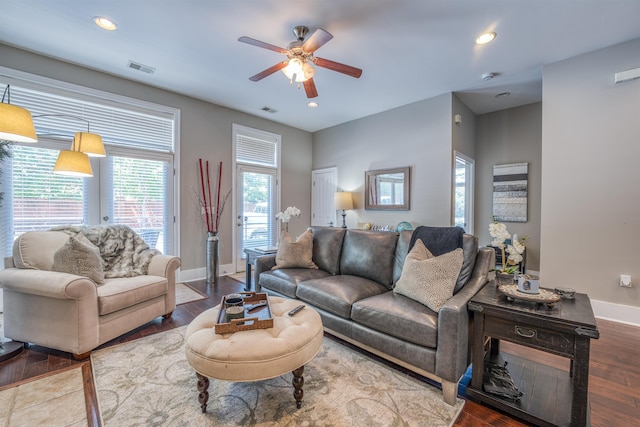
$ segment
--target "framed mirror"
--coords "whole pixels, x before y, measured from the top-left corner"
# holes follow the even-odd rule
[[[365,209],[374,210],[410,210],[410,167],[365,171]]]

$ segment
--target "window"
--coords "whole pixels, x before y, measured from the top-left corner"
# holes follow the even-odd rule
[[[463,228],[467,234],[474,234],[473,217],[474,187],[474,160],[460,153],[455,152],[454,185],[454,225]]]
[[[45,230],[58,225],[92,225],[110,223],[122,223],[130,226],[140,234],[150,246],[169,254],[177,253],[177,246],[174,240],[174,216],[176,201],[173,191],[178,179],[174,177],[174,157],[177,151],[176,123],[180,117],[178,110],[26,74],[0,67],[0,92],[8,82],[11,86],[12,102],[29,110],[32,114],[38,135],[38,144],[12,144],[12,156],[5,160],[2,167],[4,173],[0,179],[0,191],[5,192],[0,211],[3,226],[0,235],[0,252],[4,257],[11,254],[13,242],[18,235],[30,230]],[[92,158],[93,178],[81,178],[56,175],[51,173],[60,149],[68,149],[75,132],[89,130],[102,136],[107,153],[107,158]]]

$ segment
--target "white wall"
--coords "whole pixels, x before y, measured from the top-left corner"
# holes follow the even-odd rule
[[[449,93],[353,121],[313,133],[313,169],[337,167],[339,190],[354,192],[354,210],[347,212],[347,227],[355,228],[358,222],[370,222],[375,224],[396,226],[400,221],[408,221],[415,225],[447,226],[451,224],[452,157],[451,116],[453,95]],[[376,211],[364,209],[364,171],[404,166],[412,166],[411,189],[411,205],[409,211]]]
[[[543,67],[542,151],[541,264],[542,279],[547,287],[567,286],[588,294],[594,300],[640,308],[640,174],[638,164],[640,157],[640,80],[614,85],[614,73],[640,67],[640,38]],[[633,281],[633,288],[618,287],[619,274],[631,274]],[[640,323],[637,316],[634,323]]]
[[[179,227],[181,236],[180,255],[182,259],[182,270],[204,269],[206,228],[200,217],[193,195],[194,189],[199,189],[198,158],[208,160],[215,165],[223,161],[222,195],[232,187],[232,124],[236,123],[282,135],[282,183],[281,198],[283,206],[295,205],[302,210],[302,216],[292,222],[292,229],[301,231],[310,224],[311,152],[311,133],[196,99],[56,60],[0,44],[0,65],[10,68],[112,93],[181,109],[181,150],[178,171],[180,175],[180,220]],[[232,230],[236,222],[232,218],[231,199],[223,212],[220,228],[221,250],[221,265],[232,264]]]

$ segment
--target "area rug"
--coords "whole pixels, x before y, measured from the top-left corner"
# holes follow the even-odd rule
[[[207,296],[194,289],[187,285],[183,283],[176,283],[175,287],[176,297],[176,305],[192,302],[200,300],[207,298]]]
[[[448,426],[453,424],[464,404],[460,398],[453,407],[443,402],[441,392],[426,383],[387,366],[365,355],[326,338],[318,355],[304,367],[304,397],[302,408],[296,410],[290,374],[270,380],[246,383],[239,383],[211,380],[209,404],[206,413],[202,413],[198,402],[195,373],[186,361],[184,353],[184,327],[92,352],[91,359],[103,426],[302,426]]]

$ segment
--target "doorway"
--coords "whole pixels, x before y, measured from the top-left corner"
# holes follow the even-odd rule
[[[455,156],[454,179],[454,225],[463,228],[467,234],[474,234],[474,220],[473,216],[474,194],[474,169],[475,161],[461,153],[454,151]]]

